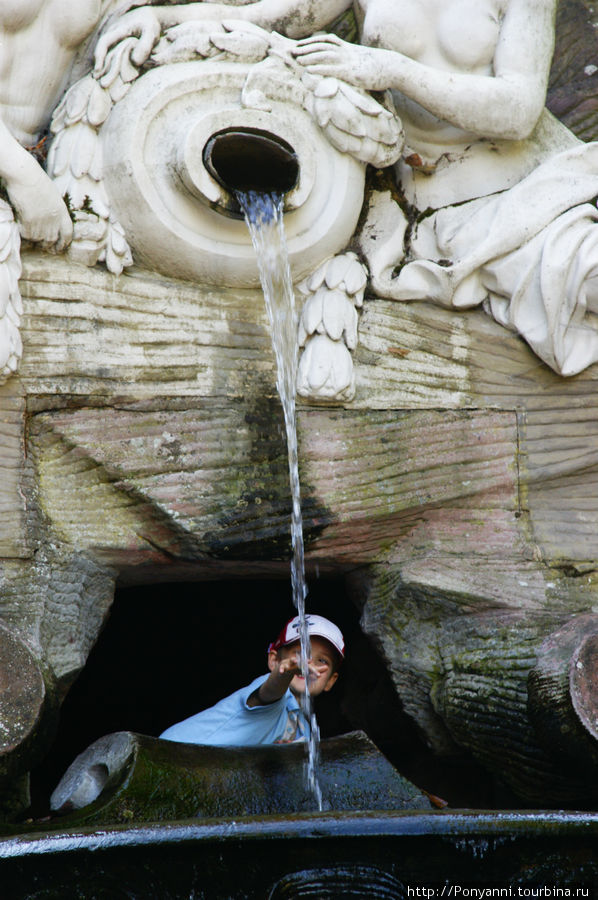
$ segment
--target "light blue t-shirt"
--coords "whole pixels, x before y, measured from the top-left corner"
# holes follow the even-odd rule
[[[306,741],[308,728],[298,703],[289,688],[281,699],[270,704],[251,708],[246,705],[249,697],[269,676],[263,674],[247,686],[226,697],[213,706],[169,727],[159,736],[164,740],[218,746],[243,746]]]

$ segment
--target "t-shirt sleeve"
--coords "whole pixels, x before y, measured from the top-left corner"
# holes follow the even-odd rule
[[[242,746],[276,742],[282,721],[286,721],[286,705],[284,697],[274,703],[262,706],[247,707],[248,697],[266,680],[267,674],[256,679],[250,684],[205,710],[168,728],[159,736],[163,739],[180,742],[219,746]]]

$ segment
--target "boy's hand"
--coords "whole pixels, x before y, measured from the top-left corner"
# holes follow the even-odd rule
[[[248,698],[247,703],[249,707],[264,705],[274,702],[282,697],[295,677],[303,677],[299,652],[277,661],[275,666],[271,669],[270,674],[266,681]],[[315,681],[328,669],[326,665],[317,665],[310,659],[308,665],[308,682]]]
[[[278,674],[287,676],[289,681],[296,675],[302,676],[303,674],[301,667],[300,654],[296,654],[280,662],[278,666]],[[316,666],[312,660],[308,660],[308,680],[310,675],[317,679],[325,670],[327,666]]]
[[[300,658],[298,654],[289,657],[279,662],[272,674],[276,674],[288,677],[290,681],[295,675],[301,674],[301,669]]]

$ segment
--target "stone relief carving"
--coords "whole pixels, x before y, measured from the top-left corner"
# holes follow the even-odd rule
[[[353,367],[350,353],[357,345],[358,315],[356,310],[362,306],[367,279],[367,271],[353,252],[334,257],[320,266],[313,275],[299,285],[299,289],[305,298],[299,325],[299,346],[306,349],[300,359],[298,374],[298,392],[301,396],[328,399],[351,399],[355,392]]]
[[[22,352],[20,325],[22,307],[18,284],[21,273],[20,252],[21,239],[38,244],[44,249],[60,252],[70,243],[73,229],[70,215],[58,185],[49,177],[35,157],[36,151],[44,141],[44,134],[52,112],[64,91],[77,53],[107,12],[128,9],[132,3],[120,0],[7,0],[0,7],[0,29],[2,34],[3,60],[0,70],[0,180],[4,199],[0,199],[0,380],[8,377],[16,370]]]
[[[531,0],[442,3],[423,9],[419,3],[406,3],[400,14],[410,27],[398,27],[395,8],[380,0],[362,0],[357,6],[362,45],[347,43],[334,35],[309,37],[293,46],[283,39],[243,30],[209,38],[210,20],[227,15],[227,5],[207,3],[129,11],[100,39],[100,56],[123,39],[137,45],[138,59],[157,41],[161,26],[176,25],[153,53],[153,63],[219,54],[255,61],[270,53],[269,63],[286,55],[287,72],[302,68],[301,85],[311,87],[306,104],[336,146],[380,167],[391,161],[362,150],[370,138],[362,118],[372,114],[364,92],[392,90],[395,108],[406,132],[406,148],[396,167],[404,202],[390,211],[391,197],[381,196],[371,203],[371,226],[361,242],[376,294],[398,300],[426,299],[458,310],[481,305],[502,324],[521,334],[546,363],[562,375],[576,374],[598,358],[595,324],[594,244],[595,147],[579,143],[543,109],[553,41],[554,2],[538,8]],[[236,8],[235,17],[300,37],[328,24],[351,3],[339,0],[313,5],[295,0],[263,0]],[[261,106],[260,88],[245,91],[245,105]],[[353,132],[347,125],[358,112],[364,113]],[[467,29],[455,33],[456,22],[468,21]],[[382,120],[389,130],[382,140],[391,140],[390,120]],[[525,27],[533,13],[534,28]]]
[[[52,129],[56,136],[49,153],[48,169],[75,210],[75,231],[70,253],[90,266],[101,260],[117,275],[132,260],[113,212],[117,208],[138,259],[164,272],[209,283],[256,286],[259,282],[249,241],[243,248],[244,226],[228,216],[231,194],[214,179],[201,157],[209,137],[226,128],[254,128],[291,141],[299,156],[299,182],[287,197],[286,231],[293,269],[305,275],[335,247],[342,248],[351,237],[361,207],[363,168],[346,157],[379,165],[394,161],[400,153],[400,129],[393,115],[365,93],[301,73],[288,52],[286,39],[245,23],[208,23],[208,31],[199,23],[187,23],[167,31],[148,59],[149,66],[160,66],[160,71],[148,72],[128,95],[141,71],[134,63],[138,38],[128,37],[110,49],[100,68],[73,85],[53,117]],[[335,153],[307,120],[303,110],[320,125]],[[183,106],[191,94],[194,107],[185,114]],[[152,225],[141,222],[140,206]],[[117,248],[109,235],[117,231]],[[201,66],[183,65],[201,60]]]
[[[195,3],[138,7],[97,1],[80,7],[77,22],[53,35],[52,55],[55,74],[23,125],[10,119],[10,102],[3,115],[12,143],[10,153],[31,171],[26,179],[6,162],[2,175],[23,236],[59,250],[70,244],[72,257],[90,266],[102,261],[116,274],[134,260],[179,276],[210,283],[255,284],[252,252],[239,222],[224,215],[231,198],[198,160],[206,140],[220,128],[256,128],[289,140],[300,156],[300,178],[288,195],[286,222],[294,274],[299,281],[348,245],[355,232],[363,190],[363,164],[385,167],[395,163],[402,201],[386,193],[369,198],[369,216],[359,241],[376,295],[399,300],[425,299],[456,310],[481,306],[501,324],[521,334],[540,357],[559,374],[573,375],[598,359],[595,269],[595,146],[580,143],[543,108],[553,40],[554,4],[544,4],[532,32],[520,26],[535,8],[533,1],[435,4],[425,12],[419,3],[407,4],[401,14],[412,26],[397,30],[395,9],[380,0],[361,0],[356,9],[362,44],[347,43],[335,35],[311,35],[352,5],[346,0],[311,5],[295,0],[268,0],[239,4]],[[324,339],[311,340],[302,362],[301,394],[317,398],[350,399],[353,377],[347,348],[356,342],[342,326],[344,312]],[[96,67],[71,87],[54,114],[47,176],[18,142],[34,141],[63,85],[75,50],[108,10],[117,10],[95,46]],[[14,372],[19,354],[18,233],[7,206],[3,224],[3,374]],[[31,4],[27,34],[55,16],[55,4]],[[203,97],[191,120],[180,122],[183,99],[193,90]],[[467,33],[453,34],[456,20],[468,20]],[[35,215],[32,211],[27,192],[36,193]],[[75,222],[74,230],[63,199],[67,198]],[[379,104],[370,93],[382,91],[387,93]],[[327,321],[336,301],[328,301]],[[201,64],[196,76],[188,66]]]
[[[396,168],[405,212],[396,211],[396,227],[372,228],[378,242],[363,241],[376,294],[398,300],[426,299],[458,310],[481,305],[504,326],[520,333],[542,359],[561,375],[574,375],[598,358],[596,323],[596,207],[596,145],[582,145],[543,110],[553,42],[554,3],[502,2],[461,2],[450,4],[407,4],[402,14],[409,17],[410,28],[398,28],[398,17],[387,3],[362,3],[364,48],[353,47],[334,36],[312,38],[300,43],[296,57],[312,73],[344,79],[367,90],[391,89],[406,133],[406,150]],[[372,202],[380,219],[389,215]],[[458,16],[468,27],[455,30]],[[380,197],[382,207],[393,201]],[[525,26],[534,16],[534,29]]]
[[[362,90],[335,79],[310,74],[294,59],[295,42],[245,21],[182,22],[161,33],[152,11],[140,10],[118,19],[100,40],[96,52],[97,67],[70,88],[51,122],[55,137],[48,156],[48,169],[63,196],[68,196],[75,223],[70,257],[90,266],[102,261],[117,275],[135,259],[167,274],[202,282],[256,287],[259,282],[253,252],[243,223],[228,214],[236,200],[206,162],[204,149],[217,134],[240,128],[269,135],[293,148],[298,157],[299,179],[286,196],[285,229],[294,279],[311,276],[321,263],[333,257],[327,286],[335,292],[326,298],[324,318],[302,333],[301,344],[310,343],[302,358],[300,394],[323,399],[351,399],[355,390],[351,352],[357,342],[355,303],[361,305],[365,283],[363,266],[352,256],[342,256],[335,267],[333,256],[351,241],[362,205],[365,163],[383,167],[397,161],[402,147],[402,129],[395,113]],[[341,303],[341,282],[335,273],[353,268]],[[120,36],[139,27],[140,35]]]

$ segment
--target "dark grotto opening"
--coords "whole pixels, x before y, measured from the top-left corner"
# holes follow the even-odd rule
[[[209,706],[266,672],[267,645],[276,637],[285,621],[295,615],[288,581],[232,580],[215,582],[169,583],[122,588],[116,592],[111,614],[83,670],[63,703],[56,739],[48,756],[32,773],[32,816],[44,815],[48,811],[49,796],[74,758],[99,737],[117,731],[131,731],[158,736],[165,728]],[[403,774],[425,790],[445,798],[452,806],[487,807],[495,805],[492,781],[472,764],[435,759],[421,741],[411,720],[404,714],[387,671],[370,642],[360,629],[358,613],[348,600],[342,579],[314,579],[309,588],[307,611],[321,614],[336,622],[345,635],[347,654],[337,686],[317,699],[316,710],[322,738],[361,728]]]

